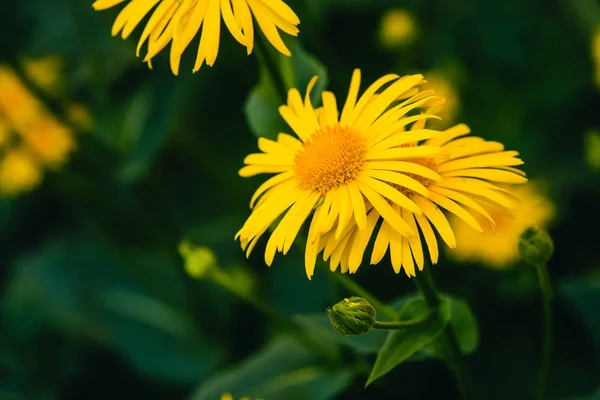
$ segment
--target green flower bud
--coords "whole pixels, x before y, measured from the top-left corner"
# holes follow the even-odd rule
[[[198,279],[205,278],[217,265],[217,258],[210,248],[199,246],[197,247],[186,241],[180,243],[178,250],[180,254],[183,258],[186,271],[191,277]]]
[[[365,334],[371,329],[375,322],[376,318],[376,310],[368,301],[360,297],[351,297],[343,300],[336,304],[331,308],[327,310],[330,321],[334,329],[340,334],[345,336],[349,335],[353,336]]]
[[[533,266],[546,265],[552,256],[554,251],[554,245],[551,236],[543,229],[539,227],[530,227],[521,234],[519,241],[519,249],[521,257],[524,261]]]

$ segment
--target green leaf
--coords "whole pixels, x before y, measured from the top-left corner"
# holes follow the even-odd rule
[[[332,399],[338,394],[351,382],[352,372],[345,368],[329,369],[322,367],[317,359],[307,350],[291,339],[284,337],[275,340],[240,365],[228,371],[216,375],[201,385],[189,399],[194,400],[211,400],[218,399],[222,393],[231,393],[235,399],[244,396],[253,398],[258,397],[273,400],[297,400],[309,399],[321,400]]]
[[[263,137],[274,140],[280,132],[290,132],[290,129],[279,114],[278,109],[286,100],[281,98],[281,94],[277,92],[267,68],[261,62],[259,84],[253,88],[248,97],[244,106],[244,112],[251,130],[258,137]],[[320,77],[311,94],[312,104],[319,104],[320,95],[328,83],[327,70],[318,60],[303,49],[299,41],[295,38],[287,38],[286,44],[292,53],[293,57],[288,57],[270,51],[277,61],[279,69],[287,89],[296,88],[303,94],[309,82],[316,74]]]
[[[399,364],[407,359],[439,336],[450,319],[451,314],[449,301],[445,298],[441,298],[442,301],[438,310],[434,311],[426,322],[409,328],[390,331],[384,344],[380,350],[366,385],[367,386],[377,379],[386,374]],[[398,318],[402,320],[407,319],[421,318],[426,316],[431,313],[425,299],[419,296],[407,302],[400,312]]]
[[[454,298],[450,296],[443,296],[450,304],[450,311],[451,313],[450,322],[457,338],[459,347],[463,354],[472,354],[476,349],[479,342],[479,327],[476,319],[468,303],[464,300]]]

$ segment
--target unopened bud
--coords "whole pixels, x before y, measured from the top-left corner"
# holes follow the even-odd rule
[[[530,227],[521,234],[519,241],[519,249],[521,257],[524,261],[533,266],[546,265],[552,256],[554,251],[554,245],[551,236],[543,229],[539,227]]]
[[[331,323],[334,329],[343,336],[353,336],[365,334],[371,329],[375,322],[376,318],[376,310],[368,301],[360,297],[350,297],[339,302],[327,311]]]
[[[191,277],[198,279],[206,277],[210,273],[213,268],[217,267],[217,258],[210,248],[201,246],[195,247],[187,241],[184,241],[180,243],[178,250],[180,254],[183,258],[186,271]]]

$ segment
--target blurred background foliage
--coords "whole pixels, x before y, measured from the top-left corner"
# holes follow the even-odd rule
[[[192,398],[217,400],[223,392],[274,399],[457,398],[454,380],[441,361],[415,357],[364,390],[363,386],[383,337],[378,332],[350,341],[332,335],[323,310],[348,294],[320,270],[310,282],[305,277],[301,252],[294,250],[267,269],[259,248],[248,261],[232,238],[248,214],[248,200],[263,178],[241,179],[237,174],[245,155],[256,150],[256,133],[282,129],[274,107],[280,104],[257,59],[224,34],[216,67],[172,76],[164,53],[157,58],[151,71],[135,55],[136,39],[124,41],[109,35],[117,9],[96,14],[86,0],[29,0],[25,2],[1,2],[0,67],[22,82],[36,110],[68,137],[59,162],[47,165],[23,132],[23,143],[0,146],[4,163],[18,146],[28,146],[29,154],[0,175],[1,186],[22,172],[23,190],[4,190],[0,205],[0,399]],[[301,20],[299,42],[293,41],[295,51],[288,83],[303,89],[313,73],[321,74],[320,84],[344,97],[353,67],[361,68],[366,83],[386,73],[425,73],[433,87],[448,97],[446,121],[465,121],[476,134],[521,152],[529,178],[541,183],[556,212],[550,231],[556,243],[556,253],[549,266],[555,287],[555,337],[550,377],[552,399],[600,399],[600,256],[597,228],[600,224],[600,97],[597,84],[600,69],[599,40],[593,38],[600,20],[600,3],[594,0],[427,0],[289,0]],[[490,269],[476,263],[462,264],[446,257],[433,269],[442,290],[467,299],[479,323],[479,347],[469,358],[481,399],[531,398],[539,360],[540,298],[534,270],[517,262],[512,268]],[[343,362],[333,363],[318,359],[244,298],[259,299],[284,315],[293,315],[305,330],[339,354]],[[414,287],[404,275],[395,276],[386,259],[381,265],[362,268],[354,278],[386,302],[406,296]],[[183,239],[214,252],[188,266],[177,249]],[[221,282],[200,279],[204,262],[224,270]],[[64,142],[51,136],[42,147]]]

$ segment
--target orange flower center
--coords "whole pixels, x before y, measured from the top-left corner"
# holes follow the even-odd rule
[[[366,141],[359,133],[347,127],[336,125],[321,129],[314,134],[308,141],[303,144],[303,148],[295,156],[293,168],[300,188],[319,192],[324,195],[330,190],[346,184],[356,179],[366,162],[365,158],[367,150]]]

